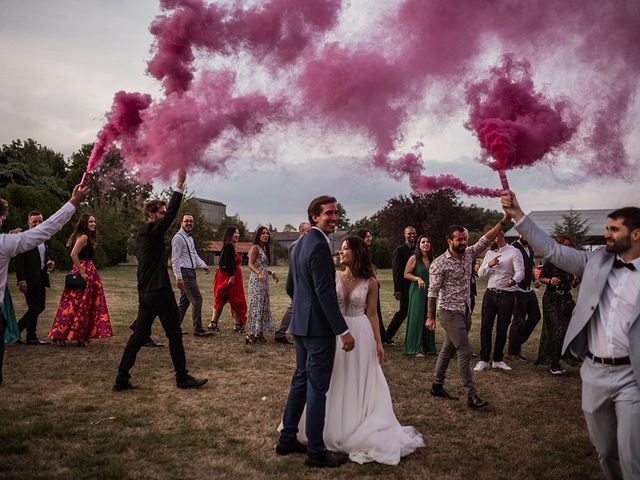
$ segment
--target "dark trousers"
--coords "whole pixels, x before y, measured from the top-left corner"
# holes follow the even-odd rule
[[[398,311],[396,312],[388,326],[386,331],[386,335],[387,339],[391,340],[397,332],[400,327],[407,317],[409,300],[408,290],[407,292],[402,292],[400,300],[400,306]]]
[[[182,289],[178,305],[179,315],[179,322],[181,326],[189,306],[192,305],[192,317],[194,330],[199,331],[203,331],[202,318],[202,297],[197,282],[195,269],[190,269],[182,268],[181,271],[183,282],[183,289]]]
[[[483,299],[481,317],[481,340],[480,359],[485,362],[489,361],[491,354],[493,327],[497,316],[495,345],[493,353],[493,361],[498,362],[503,360],[503,352],[507,337],[507,333],[513,312],[515,300],[515,292],[510,292],[496,293],[486,289]]]
[[[307,406],[305,428],[308,441],[307,451],[309,456],[318,456],[323,454],[325,450],[323,435],[325,416],[326,393],[330,383],[336,347],[336,337],[303,337],[295,336],[296,350],[296,369],[293,376],[283,418],[283,426],[280,437],[281,443],[289,443],[295,441],[298,431],[298,427],[305,405]]]
[[[5,348],[5,344],[4,337],[6,326],[6,321],[1,311],[0,314],[0,385],[2,385],[3,379],[2,371],[3,367],[3,361]]]
[[[34,286],[27,284],[27,291],[24,293],[27,306],[27,310],[18,322],[19,331],[26,330],[26,336],[27,340],[32,340],[37,338],[37,333],[36,333],[38,317],[44,311],[46,304],[46,288],[42,285]]]
[[[388,336],[384,326],[381,309],[380,300],[380,295],[378,295],[377,302],[377,312],[379,323],[379,328],[380,332],[381,340],[384,343],[388,342]]]
[[[281,320],[279,327],[275,333],[275,338],[284,338],[291,322],[293,307],[292,303],[290,303]]]
[[[172,361],[175,369],[177,382],[183,380],[187,377],[185,352],[182,339],[182,334],[179,322],[178,309],[172,289],[160,289],[147,292],[139,293],[139,306],[138,315],[133,325],[133,331],[125,347],[119,367],[116,383],[126,383],[130,377],[129,371],[133,367],[138,352],[150,336],[152,325],[156,317],[158,317],[169,341],[169,348]]]
[[[517,355],[521,353],[521,347],[529,338],[541,318],[541,314],[537,296],[535,292],[533,290],[526,292],[516,292],[513,318],[511,324],[509,332],[509,337],[508,352],[512,355]]]

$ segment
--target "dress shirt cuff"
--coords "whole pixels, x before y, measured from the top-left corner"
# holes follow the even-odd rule
[[[351,332],[350,331],[348,328],[343,332],[339,334],[339,336],[343,336]]]
[[[181,193],[181,195],[184,191],[184,189],[175,187],[173,189],[174,192]]]

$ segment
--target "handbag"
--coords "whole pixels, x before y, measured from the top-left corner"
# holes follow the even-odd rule
[[[66,274],[65,281],[65,288],[73,290],[84,290],[86,287],[86,282],[82,276],[78,273],[74,274]]]

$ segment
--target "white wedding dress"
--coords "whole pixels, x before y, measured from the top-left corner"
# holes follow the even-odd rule
[[[369,281],[363,280],[355,287],[350,298],[345,298],[341,275],[337,272],[336,285],[339,305],[351,333],[355,339],[355,348],[349,352],[342,350],[341,342],[338,337],[331,382],[327,394],[324,441],[328,450],[346,452],[351,460],[360,464],[373,461],[383,464],[397,465],[401,458],[424,446],[422,435],[410,426],[401,426],[394,413],[389,389],[383,372],[378,361],[374,333],[365,312],[366,301]],[[298,439],[303,443],[307,443],[304,429],[306,409],[299,424]]]

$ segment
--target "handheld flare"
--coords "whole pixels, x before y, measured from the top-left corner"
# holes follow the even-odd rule
[[[85,187],[87,182],[89,178],[89,172],[87,171],[86,170],[83,174],[80,184],[81,187]]]
[[[507,179],[505,170],[501,168],[498,171],[503,190],[510,190],[509,184]]]

